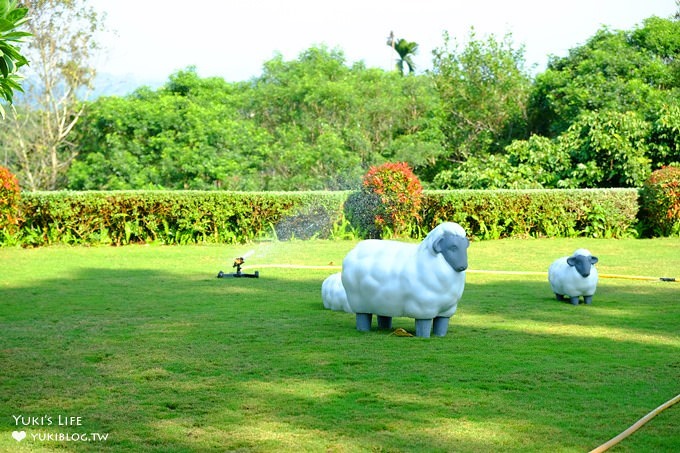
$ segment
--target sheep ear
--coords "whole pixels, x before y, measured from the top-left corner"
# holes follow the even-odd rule
[[[442,251],[441,242],[443,241],[444,237],[445,236],[441,236],[435,240],[432,246],[433,251],[436,253],[441,253]]]
[[[592,255],[590,260],[591,264],[594,264],[598,262],[599,261],[597,257],[593,256]]]
[[[575,261],[573,257],[569,257],[567,260],[568,265],[573,267],[575,265]]]

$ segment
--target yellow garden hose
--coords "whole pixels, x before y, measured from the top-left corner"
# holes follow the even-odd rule
[[[640,280],[651,281],[678,282],[679,279],[668,277],[633,276],[617,274],[598,274],[600,278],[619,279]],[[492,274],[519,275],[524,275],[547,276],[547,272],[514,271],[483,270],[469,269],[465,272],[469,273]]]
[[[258,268],[282,268],[301,269],[324,270],[341,270],[341,266],[332,264],[325,265],[309,265],[287,264],[271,264],[257,265]],[[599,274],[600,278],[639,280],[650,281],[679,282],[680,279],[669,277],[632,276],[617,274]],[[547,272],[529,271],[513,271],[491,270],[483,270],[467,269],[467,273],[476,274],[522,275],[547,276]]]
[[[324,269],[333,270],[340,270],[341,266],[331,264],[327,265],[309,265],[287,264],[265,264],[261,265],[253,265],[253,267],[262,268],[282,268],[301,269],[305,269],[326,270]]]
[[[590,453],[600,453],[606,451],[633,433],[658,414],[664,410],[670,407],[679,401],[680,401],[680,393],[678,395],[655,409],[639,420],[625,431],[598,447],[590,451]]]

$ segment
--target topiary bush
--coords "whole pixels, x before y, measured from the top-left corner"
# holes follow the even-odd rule
[[[653,172],[646,181],[640,191],[640,223],[642,230],[642,235],[647,237],[666,236],[680,236],[680,167],[667,166]]]
[[[422,185],[407,163],[388,163],[371,167],[363,179],[361,191],[350,195],[346,203],[346,214],[349,220],[368,237],[405,236],[412,236],[420,219],[419,215],[422,198]]]
[[[0,166],[0,229],[5,237],[13,234],[18,230],[19,218],[20,188],[17,179],[7,168]]]

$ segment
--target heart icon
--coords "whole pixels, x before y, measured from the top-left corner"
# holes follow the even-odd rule
[[[26,436],[26,432],[24,431],[13,431],[12,434],[12,436],[16,441],[21,442]]]

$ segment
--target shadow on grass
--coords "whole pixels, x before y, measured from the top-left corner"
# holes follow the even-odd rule
[[[43,280],[30,287],[1,287],[3,345],[0,351],[0,418],[3,422],[0,446],[12,446],[11,431],[18,429],[11,416],[77,416],[86,432],[110,433],[107,442],[52,444],[85,451],[310,450],[403,450],[436,451],[542,450],[591,448],[618,433],[611,425],[629,426],[629,411],[656,407],[676,385],[679,371],[677,325],[680,314],[673,287],[622,283],[601,285],[593,305],[576,307],[555,301],[546,282],[505,279],[469,283],[446,338],[400,338],[383,331],[356,332],[353,315],[323,310],[319,294],[324,271],[272,271],[258,279],[217,279],[214,275],[181,274],[151,270],[81,269],[67,279]],[[670,427],[650,433],[662,448],[680,440]],[[80,432],[82,428],[28,425],[25,431]],[[413,319],[396,318],[393,326],[413,331]],[[664,319],[659,319],[659,305],[666,307]]]

